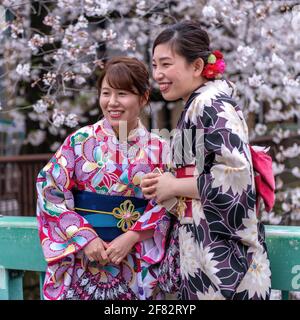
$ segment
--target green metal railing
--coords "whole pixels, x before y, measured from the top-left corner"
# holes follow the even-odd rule
[[[22,217],[2,216],[0,219],[0,300],[23,300],[23,279],[24,271],[35,271],[40,272],[40,284],[43,284],[44,273],[46,265],[41,248],[37,230],[37,222],[35,217]]]
[[[296,226],[266,226],[266,239],[268,250],[271,267],[272,277],[272,289],[281,290],[282,292],[282,299],[287,300],[289,297],[289,291],[300,291],[300,227]]]
[[[0,218],[0,300],[23,299],[23,279],[24,271],[36,271],[40,273],[40,285],[43,281],[46,264],[42,252],[38,236],[36,217],[12,217],[6,216]],[[266,235],[272,274],[272,289],[282,290],[282,299],[288,299],[289,291],[300,291],[300,227],[292,226],[266,226]]]

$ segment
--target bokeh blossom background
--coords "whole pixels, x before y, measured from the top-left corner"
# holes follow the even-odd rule
[[[25,154],[54,152],[67,135],[80,126],[97,121],[100,115],[97,100],[96,80],[104,63],[109,57],[122,54],[134,56],[145,61],[151,70],[151,45],[155,36],[168,24],[185,19],[198,19],[210,35],[212,50],[222,50],[228,67],[224,76],[236,84],[236,97],[247,119],[251,142],[270,146],[274,162],[273,170],[276,177],[276,206],[271,214],[261,213],[264,221],[274,224],[283,223],[287,224],[300,222],[300,126],[300,1],[206,0],[163,1],[155,0],[62,0],[52,1],[2,0],[0,6],[0,132],[2,123],[12,123],[13,130],[24,134],[11,142],[18,146],[15,152]],[[156,86],[152,82],[153,88],[150,105],[146,111],[148,129],[166,127],[170,129],[175,125],[168,122],[169,116],[182,106],[181,102],[167,103],[163,101]]]

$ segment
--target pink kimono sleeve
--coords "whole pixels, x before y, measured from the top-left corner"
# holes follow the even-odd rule
[[[44,255],[47,262],[51,264],[62,261],[67,256],[76,253],[89,243],[89,242],[97,237],[96,233],[86,220],[74,211],[74,202],[73,195],[71,190],[75,183],[73,178],[75,163],[75,156],[70,137],[68,137],[60,148],[45,167],[41,170],[38,176],[36,185],[38,198],[37,205],[37,214],[39,234]]]
[[[167,236],[170,223],[170,219],[166,212],[164,208],[154,202],[156,201],[150,201],[145,210],[143,214],[130,230],[135,231],[142,231],[151,229],[155,230],[152,237],[137,244],[136,247],[137,250],[143,260],[151,264],[157,263],[161,261],[163,257],[165,252],[165,248],[166,236]]]

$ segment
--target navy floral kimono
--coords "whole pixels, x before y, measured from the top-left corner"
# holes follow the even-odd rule
[[[248,129],[241,110],[232,97],[234,89],[230,82],[223,80],[214,80],[204,84],[192,94],[186,104],[176,128],[183,133],[184,129],[190,129],[193,135],[191,146],[187,149],[191,151],[187,157],[183,157],[183,164],[173,163],[173,168],[177,171],[187,166],[194,165],[198,183],[199,199],[185,199],[184,205],[179,206],[179,238],[181,282],[179,292],[179,298],[186,300],[198,299],[202,300],[225,299],[237,299],[241,300],[254,299],[269,299],[271,282],[270,278],[271,274],[265,243],[264,226],[257,220],[256,207],[256,198],[253,169],[248,138]],[[202,139],[195,135],[196,128],[203,132]],[[173,146],[173,156],[179,151],[176,142]]]

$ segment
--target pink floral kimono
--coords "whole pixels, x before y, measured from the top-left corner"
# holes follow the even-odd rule
[[[130,230],[138,231],[152,229],[154,233],[153,237],[137,244],[120,265],[109,263],[105,265],[89,261],[82,250],[88,243],[97,237],[97,233],[84,217],[74,211],[74,201],[73,192],[79,190],[113,196],[121,196],[143,198],[140,186],[141,179],[145,173],[149,173],[156,167],[162,168],[164,153],[169,151],[166,145],[159,137],[149,133],[140,122],[138,128],[131,133],[125,143],[120,143],[117,138],[108,121],[104,118],[95,124],[84,127],[69,136],[49,162],[38,175],[37,182],[38,201],[37,206],[37,215],[40,238],[45,258],[48,264],[43,289],[45,299],[97,299],[101,300],[114,299],[160,299],[164,297],[157,284],[158,265],[164,255],[166,235],[169,227],[169,217],[165,214],[165,210],[151,200],[137,221],[132,221]]]

